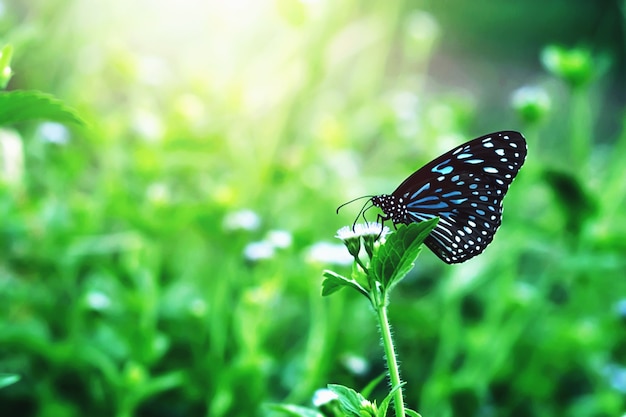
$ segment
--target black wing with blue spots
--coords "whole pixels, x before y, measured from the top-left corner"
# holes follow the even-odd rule
[[[501,223],[502,201],[511,183],[523,164],[527,153],[526,141],[520,133],[512,131],[501,131],[480,137],[459,146],[432,161],[407,178],[392,194],[373,197],[371,202],[383,210],[382,220],[390,220],[395,224],[419,222],[438,216],[441,220],[424,243],[446,263],[460,263],[480,254],[493,239],[494,235]]]

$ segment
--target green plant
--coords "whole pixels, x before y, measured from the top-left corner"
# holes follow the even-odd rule
[[[66,105],[61,101],[48,94],[33,90],[23,91],[18,90],[0,93],[0,125],[6,125],[33,120],[48,120],[63,123],[73,123],[82,126],[86,125],[84,121],[71,107]],[[13,53],[13,49],[11,45],[5,45],[0,51],[0,88],[5,89],[13,74],[11,67],[11,58]]]
[[[375,401],[368,400],[361,394],[344,386],[331,384],[327,387],[336,395],[343,415],[353,417],[385,417],[392,398],[396,416],[418,416],[418,412],[405,408],[400,371],[394,346],[388,314],[391,290],[410,272],[425,240],[438,222],[438,217],[428,221],[406,225],[399,225],[396,232],[384,239],[389,231],[377,223],[365,225],[358,224],[351,227],[347,226],[339,230],[337,237],[341,239],[354,259],[352,274],[350,278],[329,270],[324,271],[324,279],[322,286],[322,296],[328,296],[346,287],[355,290],[368,299],[376,315],[388,371],[391,390],[378,406]],[[308,415],[306,410],[301,416]]]
[[[587,417],[624,414],[626,346],[623,270],[626,228],[624,165],[626,138],[623,98],[623,14],[589,3],[547,2],[539,14],[533,2],[335,2],[313,1],[103,2],[6,0],[0,11],[3,40],[15,46],[1,57],[13,61],[6,92],[40,90],[75,107],[90,129],[35,121],[11,121],[8,130],[24,156],[20,180],[0,188],[0,371],[21,376],[19,381],[0,390],[1,413],[26,417],[175,416],[247,417],[257,415],[260,403],[279,402],[308,406],[314,390],[331,382],[356,389],[364,399],[381,401],[389,390],[383,381],[372,392],[364,388],[384,372],[376,324],[366,298],[348,290],[320,298],[321,269],[331,269],[349,278],[352,258],[338,240],[333,253],[347,255],[349,265],[310,256],[311,249],[346,222],[333,214],[340,196],[376,193],[390,188],[406,174],[462,139],[503,127],[524,131],[532,156],[506,199],[504,221],[494,243],[476,260],[448,268],[426,250],[418,265],[393,291],[389,311],[407,406],[427,416]],[[538,50],[559,41],[565,50],[587,48],[561,60],[566,71],[541,70]],[[294,238],[290,248],[263,252],[247,251],[274,229],[286,230]],[[230,231],[222,220],[247,207],[259,217],[257,228]],[[40,132],[51,125],[65,132],[66,142],[53,142]],[[514,102],[516,113],[505,107],[507,95],[526,85]],[[600,74],[602,52],[612,58],[612,66]],[[328,407],[342,413],[336,398]]]

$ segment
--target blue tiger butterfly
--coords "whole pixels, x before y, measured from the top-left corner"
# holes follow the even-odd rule
[[[492,240],[501,222],[503,198],[524,162],[527,154],[526,141],[521,133],[513,131],[500,131],[471,140],[438,157],[408,177],[393,193],[374,196],[369,199],[371,203],[382,210],[384,215],[378,214],[378,220],[381,224],[390,219],[394,225],[423,221],[438,216],[440,220],[425,242],[428,248],[447,264],[464,262],[481,253]]]

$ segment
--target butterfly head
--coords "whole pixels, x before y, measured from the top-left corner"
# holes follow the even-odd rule
[[[403,198],[387,194],[382,194],[371,198],[371,201],[374,206],[379,207],[383,212],[385,216],[378,216],[382,221],[387,220],[391,220],[395,224],[407,223],[407,208]]]

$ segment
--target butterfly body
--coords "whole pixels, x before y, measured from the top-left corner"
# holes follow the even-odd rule
[[[441,219],[424,243],[447,264],[463,262],[481,253],[490,242],[501,223],[502,201],[510,185],[524,162],[527,152],[525,139],[520,133],[512,131],[501,131],[480,137],[465,143],[440,156],[412,174],[391,194],[385,194],[372,197],[372,204],[381,209],[384,215],[378,215],[381,221],[391,220],[394,225],[422,221],[437,217]]]

